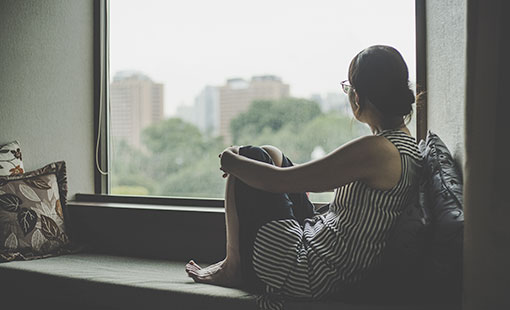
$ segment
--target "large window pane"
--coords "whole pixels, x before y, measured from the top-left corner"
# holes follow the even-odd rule
[[[367,0],[347,1],[268,1],[192,0],[188,1],[110,0],[110,73],[112,194],[200,197],[223,197],[224,184],[219,167],[218,153],[228,145],[276,145],[297,164],[321,157],[349,140],[370,133],[367,127],[353,120],[348,101],[338,84],[347,77],[348,65],[353,56],[365,47],[376,44],[392,45],[401,51],[409,66],[411,82],[415,80],[415,49],[414,1],[404,0],[382,1]],[[312,194],[315,201],[328,201],[333,193]]]

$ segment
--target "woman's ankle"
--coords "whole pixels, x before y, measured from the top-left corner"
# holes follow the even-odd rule
[[[227,255],[227,256],[223,262],[223,266],[226,267],[232,268],[236,268],[240,267],[240,257],[235,255]]]

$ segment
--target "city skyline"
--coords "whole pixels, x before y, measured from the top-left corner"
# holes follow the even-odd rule
[[[175,115],[165,117],[163,104],[164,94],[164,84],[153,81],[151,77],[138,70],[116,72],[110,88],[110,100],[112,115],[112,136],[124,140],[136,148],[141,149],[141,131],[151,125],[170,117],[177,117],[195,126],[204,134],[209,137],[222,137],[224,143],[231,143],[232,138],[230,130],[230,122],[242,113],[247,111],[252,103],[257,100],[279,100],[292,97],[290,92],[291,86],[280,77],[273,75],[253,76],[248,80],[240,78],[226,80],[224,84],[216,86],[205,85],[195,97],[193,105],[182,105],[178,107]],[[315,93],[307,99],[316,102],[324,113],[335,111],[349,115],[349,107],[345,94],[333,93],[321,94]]]
[[[179,116],[179,108],[192,108],[195,106],[198,97],[205,96],[203,92],[210,92],[214,89],[218,89],[231,82],[237,80],[242,80],[248,82],[250,79],[267,76],[276,77],[280,78],[280,76],[273,74],[261,75],[263,76],[256,75],[252,75],[249,79],[240,77],[225,79],[223,85],[203,85],[198,93],[191,96],[190,104],[182,104],[177,106],[174,114],[165,113],[164,118]],[[311,92],[309,96],[303,97],[294,96],[290,90],[292,89],[289,84],[289,93],[288,97],[302,98],[317,102],[323,111],[328,111],[335,108],[333,107],[329,107],[327,102],[337,101],[345,97],[343,93],[338,91],[320,92],[319,91]],[[146,77],[152,81],[161,85],[165,89],[165,83],[159,83],[151,78],[150,76],[139,70],[123,70],[114,73],[112,76],[114,77],[111,84],[120,76],[139,75]],[[340,95],[336,98],[332,98],[336,95]]]
[[[314,93],[324,93],[340,91],[339,82],[346,78],[348,65],[353,56],[365,47],[376,44],[385,44],[394,46],[401,51],[408,64],[412,83],[415,75],[414,1],[401,0],[377,1],[265,1],[242,3],[226,0],[211,2],[195,0],[187,2],[176,2],[111,0],[110,60],[112,73],[122,70],[136,68],[151,76],[154,80],[165,84],[165,116],[173,115],[178,106],[183,104],[192,105],[195,97],[205,85],[222,85],[226,79],[240,77],[247,78],[253,75],[273,74],[283,77],[292,87],[292,96],[308,98]],[[363,12],[358,15],[351,12]],[[362,22],[370,19],[370,23]],[[379,27],[369,27],[375,24]]]

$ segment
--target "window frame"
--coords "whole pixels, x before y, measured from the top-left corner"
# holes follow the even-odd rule
[[[109,98],[109,31],[108,22],[109,0],[94,0],[94,144],[95,148],[93,156],[95,164],[94,179],[94,194],[76,194],[76,201],[132,203],[144,204],[213,207],[224,208],[224,199],[210,199],[204,198],[161,196],[138,196],[116,195],[110,194],[110,176],[101,172],[99,168],[107,172],[111,169],[111,160],[109,144],[110,119]],[[416,51],[416,92],[424,94],[416,105],[416,137],[418,141],[426,137],[427,127],[427,108],[425,92],[426,88],[426,19],[425,0],[415,0],[415,29]],[[319,206],[323,204],[315,204]]]
[[[109,49],[108,45],[109,39],[108,37],[109,33],[107,25],[107,17],[109,2],[108,0],[94,0],[94,11],[93,15],[94,23],[94,35],[93,42],[94,66],[93,70],[94,80],[94,146],[93,154],[94,164],[94,194],[108,194],[109,190],[109,177],[97,169],[99,168],[103,171],[109,171],[109,134],[108,125],[109,123],[108,80],[109,75],[108,62]]]
[[[416,94],[420,95],[416,107],[415,118],[416,116],[416,139],[419,141],[426,138],[427,130],[427,98],[426,94],[427,86],[427,68],[426,64],[427,60],[426,49],[427,51],[426,40],[426,7],[425,0],[415,0],[415,25],[416,55]]]

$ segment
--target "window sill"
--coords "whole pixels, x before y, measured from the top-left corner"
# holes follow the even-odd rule
[[[169,211],[180,212],[191,212],[214,213],[224,213],[224,209],[215,207],[189,206],[175,206],[171,205],[167,206],[153,204],[149,204],[118,202],[88,202],[72,200],[68,202],[68,206],[72,208],[77,207],[86,207],[107,208],[137,210]]]
[[[67,203],[68,226],[71,239],[90,248],[94,252],[115,255],[176,260],[186,261],[192,258],[204,261],[217,261],[225,257],[225,221],[224,208],[213,206],[219,204],[223,205],[223,201],[206,200],[202,201],[155,197],[135,197],[100,195],[76,194],[75,199]]]
[[[152,196],[132,196],[116,195],[94,194],[81,194],[79,193],[75,195],[75,199],[68,202],[68,205],[77,206],[84,206],[108,208],[117,208],[145,210],[180,211],[187,212],[224,213],[224,199],[218,199],[196,198],[172,197]],[[329,203],[327,202],[314,202],[315,207],[317,211]]]
[[[179,260],[186,260],[192,258],[208,261],[217,261],[225,257],[225,218],[224,201],[219,199],[195,199],[160,197],[126,196],[83,194],[76,194],[75,199],[67,203],[67,209],[70,237],[77,242],[88,246],[95,251],[108,254]],[[318,209],[321,204],[314,204]]]
[[[125,205],[127,204],[132,205],[139,204],[137,205],[158,206],[169,206],[192,207],[208,207],[222,209],[224,208],[224,199],[218,199],[196,198],[174,197],[152,196],[136,196],[116,195],[94,194],[87,194],[77,193],[73,202],[78,203],[113,203]]]

